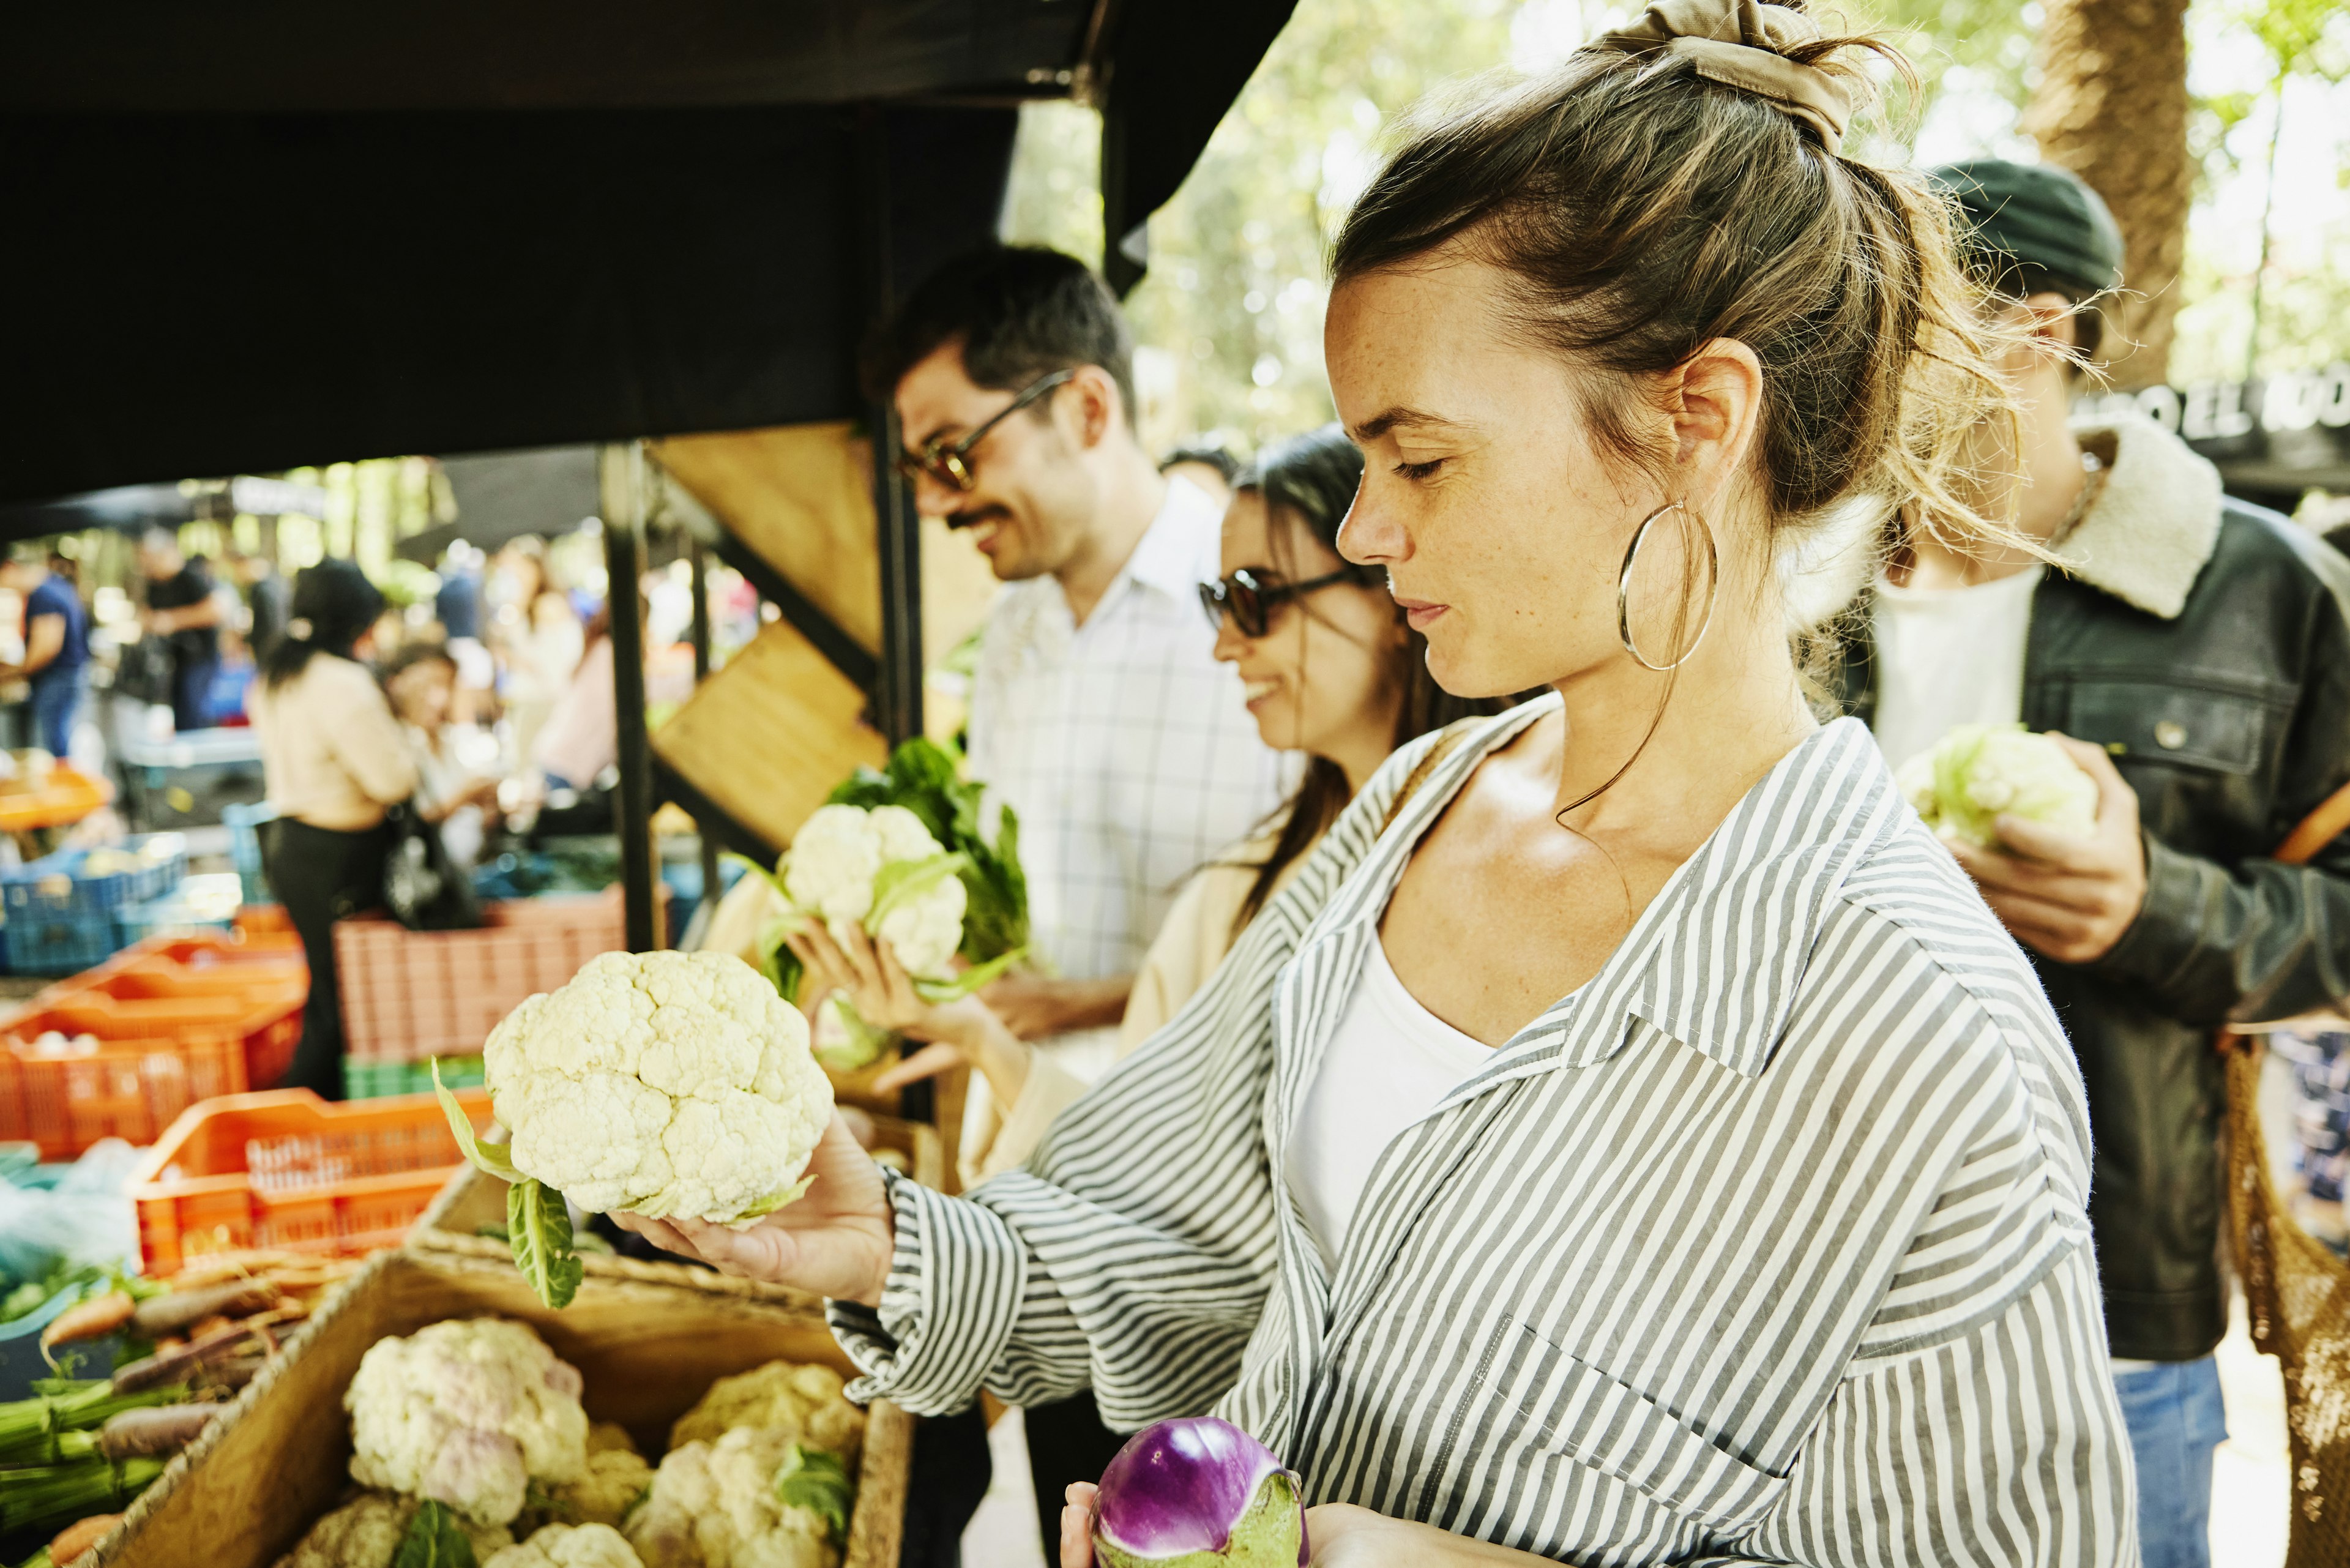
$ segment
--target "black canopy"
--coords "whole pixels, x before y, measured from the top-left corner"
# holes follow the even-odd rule
[[[189,9],[92,0],[16,16],[0,68],[0,286],[10,325],[0,344],[0,500],[407,452],[472,452],[854,416],[854,344],[885,302],[943,257],[993,233],[1021,99],[1083,91],[1105,108],[1105,212],[1116,281],[1139,275],[1140,222],[1173,192],[1295,0],[481,0],[368,7],[243,0]]]

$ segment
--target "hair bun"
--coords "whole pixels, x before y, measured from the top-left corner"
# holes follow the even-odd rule
[[[1637,57],[1660,53],[1690,60],[1700,76],[1762,97],[1817,132],[1829,155],[1837,157],[1852,109],[1850,97],[1836,73],[1789,53],[1822,38],[1817,24],[1794,5],[1749,0],[1656,0],[1632,26],[1605,36],[1596,46]]]

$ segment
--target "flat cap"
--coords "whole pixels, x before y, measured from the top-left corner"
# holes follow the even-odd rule
[[[2096,294],[2122,284],[2123,239],[2116,221],[2101,198],[2074,173],[2054,166],[1983,158],[1932,169],[1927,177],[1947,189],[1962,208],[1964,225],[1960,240],[1964,265],[1981,281],[1999,285],[2019,269],[2043,273]]]

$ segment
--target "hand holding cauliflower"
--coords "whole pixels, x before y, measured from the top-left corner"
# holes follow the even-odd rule
[[[729,954],[658,952],[601,954],[560,990],[529,998],[495,1028],[484,1047],[485,1077],[497,1119],[512,1132],[508,1146],[480,1145],[454,1097],[442,1091],[453,1131],[476,1166],[511,1181],[509,1232],[518,1262],[551,1306],[567,1303],[579,1281],[562,1198],[591,1212],[622,1211],[731,1223],[754,1220],[791,1201],[806,1189],[802,1176],[831,1114],[831,1086],[810,1054],[806,1020],[753,970]]]
[[[783,870],[783,889],[798,913],[829,922],[856,922],[891,945],[910,974],[941,977],[961,944],[968,893],[956,873],[958,867],[914,813],[901,806],[828,805],[816,810],[795,834]]]
[[[2069,834],[2087,835],[2095,825],[2099,795],[2097,784],[2051,737],[2025,731],[2020,724],[2007,727],[1971,724],[1956,726],[1929,750],[1909,760],[1899,771],[1898,782],[1930,829],[1981,848],[1999,843],[1995,822],[2002,814],[2019,816]]]

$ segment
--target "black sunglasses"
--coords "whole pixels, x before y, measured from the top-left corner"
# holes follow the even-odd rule
[[[1362,581],[1357,569],[1345,569],[1301,583],[1290,584],[1269,578],[1250,568],[1242,568],[1223,579],[1198,584],[1200,600],[1211,624],[1220,628],[1228,614],[1244,635],[1253,638],[1266,635],[1271,611],[1278,606],[1337,584]]]
[[[1048,374],[1022,389],[1009,405],[974,430],[954,441],[933,440],[917,452],[900,452],[893,461],[895,469],[910,483],[926,476],[956,493],[966,493],[975,488],[976,477],[970,456],[972,449],[1003,421],[1076,376],[1075,368]]]

